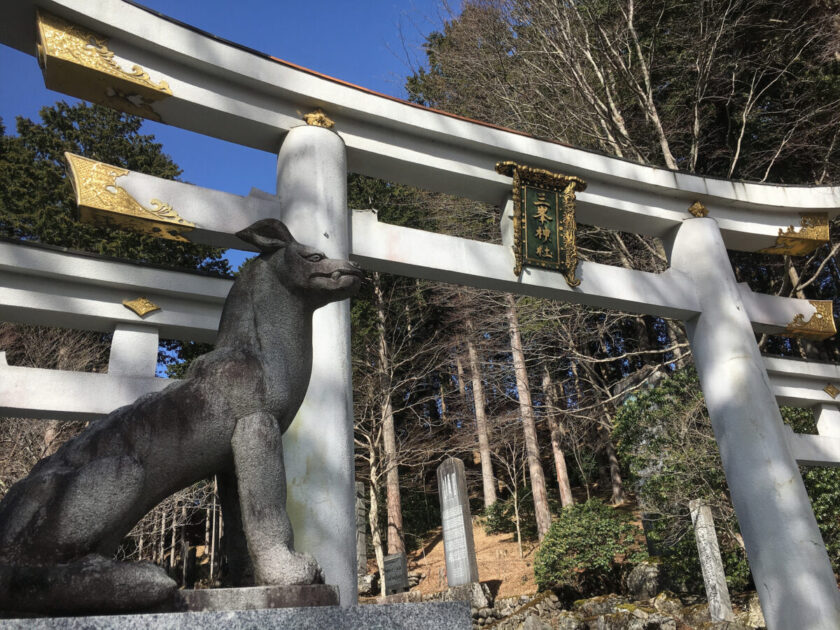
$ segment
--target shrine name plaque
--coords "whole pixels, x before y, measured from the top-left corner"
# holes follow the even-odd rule
[[[500,162],[495,165],[498,173],[513,177],[514,227],[514,251],[516,263],[514,272],[518,277],[524,266],[539,267],[556,271],[563,274],[569,286],[577,286],[581,281],[575,277],[577,262],[575,208],[575,192],[585,190],[586,183],[577,177],[564,175],[511,162]]]

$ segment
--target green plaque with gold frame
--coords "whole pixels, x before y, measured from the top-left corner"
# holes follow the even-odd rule
[[[514,273],[518,276],[526,265],[554,270],[563,274],[569,286],[579,286],[580,280],[575,277],[577,262],[575,208],[575,193],[586,189],[586,183],[578,177],[564,175],[511,162],[498,162],[495,171],[513,178],[514,225],[514,251],[516,263]]]

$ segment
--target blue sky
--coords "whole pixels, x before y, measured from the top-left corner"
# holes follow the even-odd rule
[[[221,0],[140,0],[148,7],[221,37],[337,78],[397,97],[405,97],[404,83],[413,66],[423,61],[422,44],[427,34],[439,28],[447,15],[440,0],[333,0],[298,2],[283,0],[239,0],[235,3]],[[273,155],[152,122],[145,122],[144,131],[155,135],[166,151],[184,171],[181,179],[199,185],[245,195],[252,186],[271,192],[275,191],[275,159]],[[0,93],[0,113],[8,132],[13,131],[15,116],[22,115],[37,121],[39,108],[62,99],[74,100],[45,88],[35,58],[0,44],[0,80],[5,87]]]

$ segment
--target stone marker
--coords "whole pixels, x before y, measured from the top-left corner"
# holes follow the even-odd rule
[[[734,621],[732,609],[712,516],[711,509],[700,500],[696,499],[691,501],[689,505],[692,521],[694,525],[695,535],[708,603],[710,616],[713,621]]]
[[[438,467],[437,474],[443,530],[444,550],[448,584],[452,587],[479,581],[470,513],[463,462],[456,458],[449,458]]]
[[[360,482],[355,483],[356,500],[355,504],[356,514],[356,539],[357,575],[360,577],[367,575],[367,559],[366,536],[366,513],[364,499],[364,484]]]
[[[409,588],[408,584],[407,563],[406,556],[404,552],[385,556],[384,561],[384,568],[385,590],[388,595],[405,591]]]

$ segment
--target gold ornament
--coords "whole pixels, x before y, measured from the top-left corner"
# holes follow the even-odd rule
[[[708,216],[708,210],[700,201],[696,200],[689,206],[688,211],[689,213],[698,218],[702,218]]]
[[[172,91],[166,81],[153,81],[146,70],[133,63],[129,71],[122,67],[108,47],[108,39],[49,13],[37,11],[37,29],[39,40],[37,44],[37,58],[43,72],[46,86],[51,89],[108,106],[121,111],[160,121],[160,115],[151,107],[154,102],[172,95]]]
[[[76,201],[82,221],[141,232],[162,238],[184,242],[189,242],[182,234],[193,229],[195,224],[184,219],[168,204],[158,199],[151,199],[148,207],[144,207],[125,190],[116,184],[118,178],[130,174],[129,170],[110,165],[69,153],[65,153],[71,180],[76,196]]]
[[[794,318],[786,327],[786,335],[813,340],[825,340],[836,334],[836,329],[833,314],[833,302],[829,300],[809,300],[810,304],[817,310],[806,322],[804,314],[796,314]]]
[[[321,127],[329,129],[333,128],[335,124],[331,119],[327,117],[325,113],[320,108],[303,116],[303,118],[307,125]]]
[[[161,310],[160,307],[145,297],[139,297],[132,300],[123,300],[122,303],[125,307],[137,314],[141,318],[150,313],[156,311]]]
[[[836,399],[837,395],[840,394],[840,389],[833,384],[829,382],[823,390],[833,399]]]
[[[759,253],[797,256],[809,254],[822,245],[829,242],[829,222],[827,213],[810,213],[801,215],[800,226],[798,230],[791,225],[786,230],[780,229],[774,246],[760,250]]]

